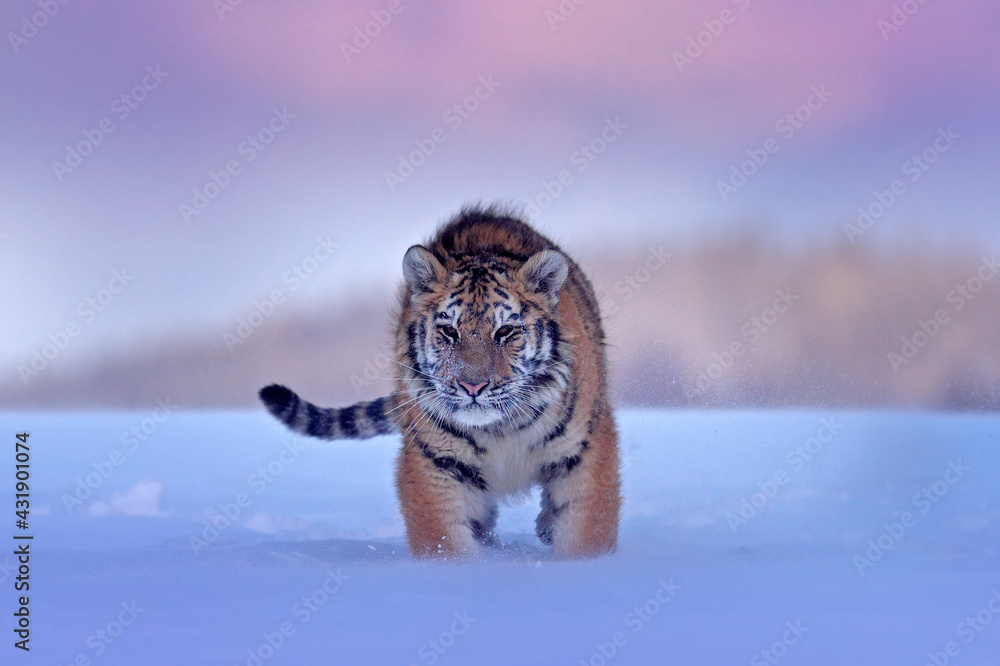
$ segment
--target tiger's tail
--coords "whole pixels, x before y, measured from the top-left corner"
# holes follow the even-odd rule
[[[380,435],[399,433],[398,415],[393,413],[399,405],[401,399],[396,393],[368,402],[361,402],[345,408],[322,408],[300,398],[296,393],[282,385],[272,384],[260,390],[259,397],[272,415],[295,432],[325,440],[348,439],[365,439]]]

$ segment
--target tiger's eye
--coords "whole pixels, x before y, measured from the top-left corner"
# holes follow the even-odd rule
[[[459,339],[459,333],[452,325],[441,325],[437,325],[437,331],[447,339],[451,343],[457,343]]]
[[[501,343],[514,334],[516,330],[513,326],[506,325],[499,328],[494,334],[494,338],[497,343]]]

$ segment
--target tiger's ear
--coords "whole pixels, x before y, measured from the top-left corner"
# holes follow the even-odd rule
[[[558,303],[559,291],[563,285],[568,275],[569,265],[567,258],[560,252],[552,250],[543,250],[531,256],[519,270],[517,276],[530,291],[544,295],[551,305]]]
[[[430,251],[419,245],[414,245],[408,249],[403,260],[403,270],[406,284],[412,294],[416,295],[431,291],[434,286],[444,281],[448,272]]]

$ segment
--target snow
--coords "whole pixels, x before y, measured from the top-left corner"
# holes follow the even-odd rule
[[[32,453],[32,654],[2,647],[3,663],[171,665],[320,664],[613,664],[954,664],[974,666],[1000,665],[1000,416],[914,412],[724,411],[620,411],[625,506],[618,553],[589,561],[554,561],[532,535],[537,501],[501,509],[500,531],[509,547],[478,562],[417,563],[408,557],[392,484],[396,439],[325,443],[290,435],[262,411],[172,412],[1,414],[4,433],[29,430]],[[0,555],[0,604],[11,643],[14,556]],[[0,506],[13,511],[13,474],[0,481]]]

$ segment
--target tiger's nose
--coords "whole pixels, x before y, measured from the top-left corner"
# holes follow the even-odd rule
[[[488,382],[483,382],[475,384],[471,384],[463,381],[459,381],[460,386],[466,391],[469,395],[474,397],[480,395],[484,388],[487,386]]]

